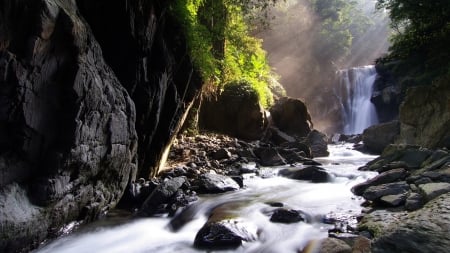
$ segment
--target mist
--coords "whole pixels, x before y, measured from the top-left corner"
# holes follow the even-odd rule
[[[324,18],[317,15],[318,11],[314,7],[309,0],[286,0],[285,2],[281,1],[270,13],[274,18],[270,21],[268,29],[256,32],[256,36],[263,39],[263,47],[267,51],[269,62],[275,73],[279,75],[279,81],[286,90],[288,96],[302,99],[307,104],[316,128],[322,131],[329,132],[337,131],[337,122],[342,121],[337,111],[339,107],[334,97],[333,86],[336,82],[336,72],[341,69],[359,66],[374,64],[375,60],[386,53],[389,46],[388,38],[390,33],[388,19],[384,13],[375,11],[375,0],[358,0],[355,9],[369,20],[369,24],[361,23],[357,20],[346,21],[351,24],[346,28],[354,33],[351,37],[351,45],[345,53],[341,53],[343,46],[336,46],[331,42],[324,41],[323,37]],[[332,32],[338,35],[347,35],[346,31],[339,31]],[[361,18],[361,16],[348,15],[352,18]],[[360,22],[368,22],[365,18]]]

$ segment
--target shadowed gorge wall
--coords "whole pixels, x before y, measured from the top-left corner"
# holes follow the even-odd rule
[[[168,1],[134,1],[116,0],[112,1],[13,0],[0,2],[0,158],[0,252],[13,252],[35,246],[47,237],[57,235],[64,224],[73,220],[88,221],[96,218],[117,204],[130,180],[134,180],[136,176],[147,177],[156,175],[161,166],[164,155],[178,129],[187,110],[201,87],[201,79],[194,69],[186,52],[185,40],[180,27],[168,13]]]

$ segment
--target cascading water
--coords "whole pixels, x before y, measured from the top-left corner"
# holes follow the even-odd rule
[[[244,175],[244,189],[234,192],[211,196],[201,196],[200,200],[196,202],[193,210],[194,216],[176,232],[169,229],[170,219],[163,217],[144,218],[130,220],[126,218],[108,221],[100,221],[61,238],[38,249],[33,253],[76,253],[83,252],[116,253],[128,252],[133,253],[171,253],[175,252],[198,253],[206,251],[197,249],[193,246],[194,238],[208,218],[211,207],[226,203],[231,203],[230,208],[236,216],[248,223],[247,230],[257,230],[258,238],[254,241],[246,242],[237,249],[220,251],[224,253],[243,253],[280,252],[293,253],[301,251],[310,240],[328,237],[328,230],[335,227],[324,221],[323,217],[349,217],[352,221],[361,212],[363,200],[354,196],[350,191],[351,187],[368,179],[374,177],[377,173],[357,170],[360,166],[375,158],[375,156],[367,155],[351,149],[353,144],[329,145],[330,156],[316,159],[329,172],[331,179],[328,183],[312,183],[308,181],[294,180],[276,176],[265,178],[259,177],[251,173]],[[303,211],[312,220],[288,224],[283,224],[271,222],[269,213],[275,209],[265,203],[283,203],[285,207]],[[276,175],[277,170],[287,168],[287,167],[261,168]]]
[[[370,66],[357,67],[345,70],[341,70],[338,72],[339,76],[339,82],[336,88],[336,94],[339,98],[341,104],[344,123],[343,132],[346,134],[357,134],[362,133],[365,128],[378,123],[378,119],[375,107],[370,99],[372,95],[374,85],[377,74],[374,65],[368,65]]]

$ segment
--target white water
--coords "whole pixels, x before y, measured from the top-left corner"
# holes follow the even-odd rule
[[[368,66],[352,68],[347,70],[342,70],[338,72],[340,78],[336,93],[340,100],[344,117],[344,128],[343,130],[345,134],[358,134],[363,132],[363,130],[372,125],[378,123],[378,119],[375,107],[370,100],[373,91],[373,87],[377,74],[374,65],[370,65]]]
[[[207,220],[206,214],[210,208],[218,203],[230,203],[232,211],[238,214],[241,219],[251,224],[249,228],[258,229],[260,238],[254,242],[247,242],[237,249],[227,252],[252,252],[256,253],[265,252],[297,252],[305,246],[309,240],[327,237],[327,230],[334,226],[322,223],[317,219],[309,223],[302,222],[291,224],[272,223],[269,216],[264,213],[274,209],[264,202],[282,202],[288,207],[304,211],[313,217],[317,217],[332,213],[342,216],[354,216],[360,213],[362,199],[355,197],[350,191],[352,186],[374,176],[374,173],[358,171],[358,167],[375,158],[350,149],[350,145],[329,146],[331,157],[317,159],[333,176],[333,181],[329,183],[312,183],[278,177],[274,177],[265,179],[250,175],[246,176],[244,182],[247,188],[231,193],[212,196],[204,196],[195,205],[197,215],[178,232],[172,232],[168,228],[169,218],[147,218],[130,221],[117,225],[106,225],[97,224],[94,229],[85,229],[59,239],[36,251],[40,253],[78,253],[82,252],[111,253],[141,253],[155,252],[159,253],[188,252],[203,252],[193,248],[194,239],[197,232]]]

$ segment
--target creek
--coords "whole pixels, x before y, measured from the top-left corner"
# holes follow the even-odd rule
[[[125,215],[119,215],[98,221],[80,228],[45,245],[35,251],[41,253],[52,252],[77,253],[82,252],[113,253],[134,252],[138,253],[151,252],[205,252],[192,247],[196,234],[205,223],[212,208],[220,204],[224,206],[228,205],[231,212],[248,223],[248,230],[254,229],[258,231],[258,239],[252,242],[246,242],[237,249],[222,252],[297,252],[305,246],[309,240],[328,237],[328,230],[333,228],[334,224],[328,224],[323,220],[332,218],[351,224],[356,222],[356,217],[361,211],[362,199],[353,195],[350,191],[351,187],[376,175],[372,172],[359,171],[356,169],[376,157],[367,155],[351,149],[351,144],[329,145],[330,156],[316,159],[333,176],[329,183],[313,183],[305,181],[294,180],[276,176],[277,171],[286,167],[263,168],[265,175],[275,175],[265,178],[250,174],[244,175],[244,188],[238,191],[216,195],[201,195],[199,200],[191,208],[194,214],[192,218],[177,231],[173,232],[169,226],[170,218],[163,217],[132,219]],[[269,211],[276,209],[266,203],[283,203],[285,207],[300,210],[310,217],[308,221],[289,224],[274,223],[270,221]]]

